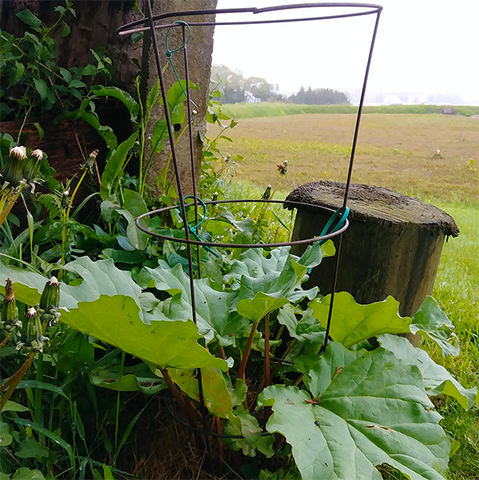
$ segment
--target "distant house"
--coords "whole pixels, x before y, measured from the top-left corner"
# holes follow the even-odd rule
[[[454,114],[454,110],[453,107],[444,107],[443,114],[453,115]]]
[[[244,91],[244,96],[246,104],[247,103],[257,103],[261,102],[261,99],[257,97],[255,97],[252,93],[248,91]]]

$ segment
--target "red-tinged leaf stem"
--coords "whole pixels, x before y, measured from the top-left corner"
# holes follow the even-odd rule
[[[269,351],[270,343],[270,315],[269,312],[265,318],[265,364],[264,381],[265,387],[269,387],[271,379],[270,376],[270,349]],[[264,422],[266,423],[271,415],[271,407],[267,406],[269,407],[265,407]]]
[[[260,320],[257,320],[253,325],[246,345],[238,372],[237,377],[245,382],[245,371],[248,359],[251,349],[255,334]]]

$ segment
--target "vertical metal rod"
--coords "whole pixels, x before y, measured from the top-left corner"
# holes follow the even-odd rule
[[[186,239],[190,241],[190,233],[188,227],[187,214],[185,206],[184,197],[175,146],[173,131],[171,123],[170,114],[167,99],[167,95],[162,70],[157,38],[154,24],[151,4],[151,0],[147,0],[146,4],[147,6],[154,53],[157,65],[158,73],[164,106],[165,116],[171,150],[177,185],[177,191],[179,198],[184,224]],[[191,244],[187,242],[187,248],[189,263],[189,277],[191,297],[192,313],[192,319],[197,325],[196,306],[194,284],[194,273],[191,250]]]
[[[197,226],[199,222],[198,211],[198,193],[196,179],[195,161],[193,138],[193,136],[191,102],[189,79],[188,54],[187,50],[186,29],[185,25],[182,23],[183,43],[184,63],[185,69],[187,100],[187,114],[188,120],[189,140],[190,156],[193,191],[195,215],[195,222]],[[198,278],[201,278],[201,267],[200,246],[196,245],[197,267],[197,272]]]
[[[344,196],[343,207],[346,206],[349,193],[349,189],[351,181],[354,161],[360,125],[366,90],[372,58],[379,22],[381,11],[380,9],[376,15],[376,20],[373,32],[366,68],[357,115],[350,160]]]
[[[339,237],[338,246],[334,271],[333,278],[333,284],[328,315],[327,325],[325,334],[325,338],[324,343],[320,349],[319,354],[324,354],[327,347],[332,318],[333,307],[334,303],[335,294],[337,286],[337,282],[341,252],[343,233],[341,233]]]
[[[184,224],[186,238],[190,241],[190,233],[188,227],[187,214],[185,206],[184,197],[177,158],[173,133],[167,99],[166,90],[162,73],[161,62],[155,28],[154,29],[151,1],[147,0],[147,5],[153,45],[164,106],[172,157],[175,170],[178,191]],[[191,298],[192,318],[195,324],[197,324],[194,278],[194,273],[192,257],[191,244],[187,243],[187,247],[189,263],[189,278]],[[197,369],[197,376],[199,387],[199,394],[204,427],[206,427],[206,419],[201,369]],[[204,440],[208,455],[208,461],[211,462],[211,455],[209,441],[205,436]],[[186,83],[188,86],[189,80],[186,74]]]
[[[371,42],[362,88],[356,121],[348,173],[345,189],[343,203],[343,207],[346,207],[348,198],[352,175],[354,160],[359,132],[360,123],[363,109],[366,89],[371,63],[374,46],[378,28],[381,10],[376,13],[376,19]],[[324,354],[327,347],[332,318],[333,308],[339,270],[343,234],[341,233],[339,237],[336,260],[333,277],[333,284],[328,315],[327,325],[325,335],[325,340],[323,345],[320,350],[320,354]]]
[[[187,50],[186,29],[184,24],[182,24],[183,47],[184,57],[185,78],[187,98],[187,112],[189,136],[190,157],[193,188],[193,193],[195,217],[195,224],[198,225],[198,194],[196,184],[193,141],[192,126],[191,97],[190,98],[189,78],[188,59]],[[203,430],[208,430],[207,419],[208,412],[205,403],[201,368],[196,369],[198,383],[200,410],[202,418]],[[192,245],[188,244],[188,251],[190,274],[191,295],[193,300],[195,294],[192,266],[193,264],[191,246]],[[211,447],[209,439],[205,434],[204,438],[207,454],[207,460],[210,472],[214,475]],[[198,278],[201,278],[200,245],[197,245],[197,270]],[[192,308],[196,308],[196,302],[192,302]],[[196,310],[194,314],[196,318]]]

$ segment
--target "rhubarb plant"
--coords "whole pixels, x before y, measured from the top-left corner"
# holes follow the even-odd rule
[[[185,399],[217,418],[218,431],[233,436],[224,439],[231,452],[238,451],[247,457],[270,458],[283,452],[276,471],[281,472],[285,456],[296,465],[303,479],[381,479],[377,466],[387,464],[415,480],[444,480],[446,476],[451,443],[440,425],[441,418],[430,399],[440,393],[454,397],[466,410],[479,400],[476,389],[466,389],[446,370],[433,362],[426,352],[409,344],[406,339],[392,334],[419,332],[438,342],[445,354],[456,354],[459,347],[452,331],[453,326],[432,298],[428,297],[413,319],[398,315],[398,303],[392,298],[368,305],[358,305],[349,293],[341,292],[335,294],[329,344],[321,354],[331,297],[321,295],[316,288],[302,289],[310,268],[320,267],[322,257],[334,254],[334,248],[330,242],[321,246],[317,243],[309,247],[301,258],[293,255],[286,246],[268,252],[258,249],[248,249],[235,258],[226,256],[213,260],[217,265],[214,281],[208,278],[194,279],[196,312],[193,316],[190,281],[181,264],[172,265],[162,259],[155,268],[145,266],[133,280],[128,272],[119,270],[111,260],[93,261],[84,257],[64,265],[74,282],[61,285],[62,322],[142,360],[156,376],[172,388],[178,401],[185,405]],[[0,281],[13,278],[17,299],[28,304],[37,303],[45,280],[41,275],[11,266],[0,265]],[[132,382],[132,373],[117,374],[107,387],[123,389]],[[373,347],[372,337],[377,337],[380,347]],[[218,283],[218,271],[222,272],[222,283]],[[290,445],[288,454],[281,444]],[[201,386],[197,370],[201,368]]]

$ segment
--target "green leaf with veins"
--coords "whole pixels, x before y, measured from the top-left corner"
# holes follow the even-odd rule
[[[409,365],[416,365],[422,373],[423,380],[423,384],[429,396],[435,396],[442,393],[455,398],[466,411],[473,406],[475,402],[479,403],[479,395],[476,387],[468,389],[463,387],[444,367],[437,364],[433,361],[425,351],[419,348],[414,348],[409,341],[405,338],[392,335],[381,335],[378,339],[382,347],[393,352],[396,357]]]
[[[279,310],[277,319],[280,324],[286,326],[291,337],[296,339],[301,342],[324,343],[325,334],[325,330],[321,323],[312,315],[312,309],[310,308],[304,311],[299,307],[294,307],[290,304],[287,304]],[[299,321],[295,316],[299,314],[302,317]]]
[[[283,306],[288,303],[288,299],[284,297],[276,297],[267,295],[262,292],[258,292],[253,299],[246,298],[239,301],[237,307],[239,314],[256,322],[262,319],[269,313]],[[240,294],[243,292],[240,289]]]
[[[307,279],[306,273],[308,269],[319,265],[322,259],[321,247],[318,243],[309,246],[301,258],[290,254],[290,247],[278,247],[270,253],[269,257],[265,257],[262,249],[250,249],[241,254],[239,259],[233,263],[229,273],[225,277],[229,284],[233,280],[237,281],[237,286],[241,291],[244,298],[253,298],[259,292],[276,297],[289,297],[300,284]]]
[[[309,394],[297,388],[280,385],[267,387],[258,397],[258,407],[270,405],[274,412],[266,426],[268,432],[280,432],[291,446],[295,461],[304,479],[341,480],[380,480],[381,476],[375,467],[384,463],[388,464],[408,475],[411,480],[445,480],[450,443],[439,424],[441,417],[434,411],[422,385],[421,375],[417,367],[405,365],[390,352],[381,348],[368,352],[349,352],[344,354],[345,364],[341,374],[331,376],[332,368],[339,360],[338,351],[342,348],[330,345],[327,349],[333,349],[332,362],[324,378],[318,381],[318,388],[326,384],[318,403],[312,402]]]
[[[324,390],[326,390],[335,377],[342,374],[343,369],[351,363],[366,353],[366,349],[355,352],[346,349],[339,343],[332,343],[323,355],[318,358],[318,354],[297,356],[293,362],[300,372],[304,373],[303,382],[314,398],[318,398]]]
[[[140,273],[138,280],[139,284],[155,288],[158,290],[167,292],[173,296],[165,301],[154,300],[148,292],[140,296],[140,301],[147,309],[146,319],[169,320],[181,320],[185,321],[193,318],[191,300],[190,280],[179,264],[172,268],[164,261],[159,261],[159,267],[152,269],[145,266]],[[194,279],[195,288],[196,316],[200,334],[205,336],[205,340],[209,343],[216,334],[222,346],[235,344],[235,334],[249,325],[249,321],[236,312],[237,293],[214,290],[207,279]]]
[[[398,312],[399,303],[393,298],[389,296],[383,301],[365,305],[358,304],[349,292],[339,292],[335,294],[330,333],[332,339],[343,344],[347,349],[371,337],[386,333],[409,333],[410,317],[401,317]],[[313,309],[313,314],[326,328],[331,299],[331,294],[321,299],[315,299],[308,305]]]
[[[103,295],[94,301],[84,302],[79,302],[76,308],[62,314],[61,320],[72,327],[105,342],[158,367],[164,368],[168,367],[177,368],[198,368],[215,367],[225,371],[228,369],[226,361],[213,356],[196,341],[200,338],[197,326],[191,321],[153,321],[149,324],[145,324],[140,318],[140,310],[134,299],[128,296],[121,295],[109,296]]]
[[[319,243],[309,247],[301,259],[289,254],[290,247],[281,247],[272,251],[269,257],[265,257],[262,250],[250,249],[243,253],[238,260],[234,262],[230,271],[226,278],[230,283],[233,278],[240,286],[238,290],[238,300],[237,308],[239,314],[256,322],[260,320],[269,313],[284,306],[290,302],[298,302],[306,298],[313,299],[317,294],[317,287],[304,292],[299,288],[301,283],[305,280],[308,269],[319,264],[321,260],[321,248]]]
[[[417,312],[413,317],[410,327],[410,331],[414,334],[419,333],[427,336],[434,341],[441,347],[443,355],[450,355],[457,356],[460,352],[460,348],[458,338],[453,332],[454,326],[444,312],[440,308],[434,298],[428,296],[423,303]]]
[[[82,278],[81,285],[72,286],[61,283],[60,306],[68,309],[77,307],[78,302],[85,301],[92,301],[103,295],[129,295],[137,301],[142,289],[132,280],[130,273],[116,268],[112,260],[93,261],[88,257],[82,257],[65,265],[64,269],[77,274]],[[13,279],[15,295],[17,299],[27,304],[32,305],[39,302],[41,294],[45,285],[47,278],[37,273],[0,263],[0,291],[4,292],[4,286],[7,278]]]
[[[231,449],[236,451],[241,450],[244,455],[252,457],[256,457],[256,452],[259,451],[269,458],[275,454],[273,447],[274,439],[274,435],[261,436],[261,431],[257,419],[246,411],[243,406],[239,406],[234,412],[236,416],[234,419],[225,421],[223,425],[223,433],[229,435],[240,435],[245,438],[224,438],[223,440]]]

